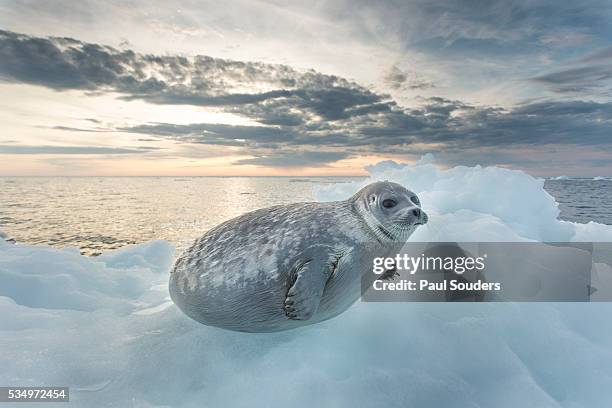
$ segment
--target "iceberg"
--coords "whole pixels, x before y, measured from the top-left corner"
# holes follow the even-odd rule
[[[609,407],[612,396],[612,304],[422,303],[358,303],[333,320],[286,332],[266,334],[243,334],[200,325],[183,315],[170,301],[167,290],[167,274],[175,255],[172,245],[162,240],[129,247],[91,258],[79,255],[77,250],[7,243],[0,237],[0,385],[70,386],[70,406],[149,407],[315,407],[407,407],[475,407],[480,406]],[[520,172],[491,167],[458,167],[440,170],[429,156],[413,165],[384,162],[369,168],[370,178],[362,182],[321,187],[316,196],[321,200],[344,198],[369,181],[386,179],[402,183],[419,194],[431,217],[432,228],[424,228],[415,240],[612,241],[612,226],[594,223],[578,224],[558,220],[559,209],[553,198],[542,189],[543,181]]]

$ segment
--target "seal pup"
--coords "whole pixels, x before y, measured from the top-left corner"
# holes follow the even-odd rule
[[[385,181],[370,184],[345,201],[294,204],[270,207],[251,212],[225,222],[212,229],[194,242],[177,260],[170,276],[169,289],[172,300],[187,315],[200,323],[231,330],[250,332],[270,332],[286,330],[330,319],[344,311],[360,297],[361,276],[372,269],[372,257],[379,256],[393,243],[404,243],[417,227],[426,223],[428,219],[416,194],[398,184]]]

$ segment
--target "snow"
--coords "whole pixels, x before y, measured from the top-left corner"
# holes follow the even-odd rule
[[[174,250],[168,242],[156,241],[88,258],[75,251],[7,243],[0,239],[0,385],[51,385],[71,387],[71,407],[109,406],[132,407],[172,406],[185,407],[381,407],[479,407],[609,407],[612,396],[612,307],[608,304],[556,304],[358,303],[336,319],[296,330],[271,334],[242,334],[203,326],[185,317],[169,301],[166,284]],[[497,168],[461,167],[439,170],[430,156],[413,166],[385,162],[369,168],[372,180],[386,179],[400,182],[419,194],[434,227],[423,228],[418,239],[612,241],[612,226],[591,223],[583,225],[559,221],[557,204],[542,188],[543,181],[515,171]],[[317,193],[320,200],[344,199],[360,187],[356,184],[336,184]]]

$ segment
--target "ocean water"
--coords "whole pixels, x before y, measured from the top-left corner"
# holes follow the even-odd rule
[[[560,207],[561,213],[561,218],[570,221],[583,223],[584,222],[593,221],[605,224],[612,224],[612,179],[606,178],[604,179],[573,179],[551,180],[546,181],[545,187],[550,194],[554,196]]]
[[[78,247],[83,255],[98,255],[105,251],[157,239],[167,240],[177,248],[177,253],[188,246],[193,240],[217,224],[246,212],[273,205],[315,200],[315,188],[363,180],[357,177],[113,177],[4,177],[0,179],[0,230],[16,241],[31,244],[45,244],[56,247]],[[592,221],[604,224],[612,224],[612,180],[566,179],[546,181],[545,188],[559,202],[561,219],[581,223]]]

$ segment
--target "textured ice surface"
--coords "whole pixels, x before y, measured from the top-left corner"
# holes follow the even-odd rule
[[[341,199],[362,186],[376,180],[387,180],[397,182],[417,193],[424,208],[430,217],[429,223],[412,235],[411,241],[559,241],[612,241],[612,226],[594,223],[581,224],[562,221],[557,218],[560,212],[554,198],[543,189],[545,179],[535,178],[523,172],[495,167],[459,167],[443,170],[435,166],[431,155],[427,155],[414,165],[403,165],[390,161],[381,162],[368,168],[370,176],[367,180],[322,188],[318,193],[318,198],[324,201]]]
[[[612,305],[602,304],[357,304],[331,321],[291,331],[272,334],[243,334],[202,326],[182,315],[169,301],[166,285],[173,250],[168,243],[157,241],[91,258],[83,257],[75,250],[61,250],[7,243],[0,242],[0,385],[54,385],[71,387],[71,406],[302,407],[480,407],[609,407],[612,400]],[[477,240],[612,240],[612,227],[593,223],[581,225],[558,221],[556,203],[542,188],[542,182],[522,173],[496,168],[459,168],[439,170],[425,160],[413,167],[384,162],[370,169],[373,178],[399,181],[419,193],[435,227],[424,229],[419,239],[470,238]],[[357,189],[357,185],[338,185],[319,193],[321,199],[345,198]]]

